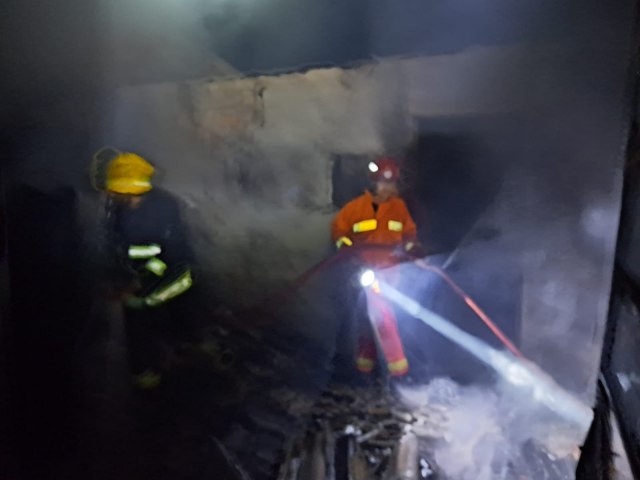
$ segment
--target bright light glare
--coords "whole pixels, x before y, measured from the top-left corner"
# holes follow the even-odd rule
[[[362,273],[360,278],[360,282],[363,287],[368,287],[372,286],[375,281],[375,274],[373,270],[369,269],[367,269]]]
[[[374,162],[370,162],[368,166],[370,172],[375,173],[379,170],[379,169],[378,165]]]
[[[576,423],[586,430],[590,425],[593,413],[590,407],[555,382],[550,375],[532,363],[515,357],[508,352],[496,349],[451,323],[450,321],[423,307],[413,299],[388,284],[380,282],[382,295],[390,300],[415,318],[419,319],[442,335],[460,346],[492,368],[512,385],[528,392],[532,399],[543,404],[548,408],[567,419]]]

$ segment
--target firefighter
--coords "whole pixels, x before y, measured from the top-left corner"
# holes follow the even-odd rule
[[[382,157],[368,164],[371,187],[360,196],[347,203],[336,215],[332,224],[332,237],[338,249],[354,246],[377,246],[386,248],[368,250],[364,248],[358,254],[359,260],[369,268],[376,270],[381,276],[386,274],[380,271],[397,263],[399,250],[415,255],[420,255],[423,251],[417,240],[416,226],[403,200],[399,197],[397,184],[400,174],[400,169],[396,160],[386,157]],[[390,375],[396,377],[404,376],[408,373],[409,367],[398,331],[396,319],[392,306],[374,290],[367,290],[367,305],[368,315],[360,317],[358,328],[358,346],[356,366],[361,373],[372,373],[377,355],[376,339],[385,358]],[[388,273],[387,280],[392,281]]]
[[[153,187],[152,180],[155,171],[153,166],[139,155],[107,148],[98,152],[94,158],[94,187],[107,192],[107,226],[112,262],[112,278],[118,298],[123,302],[129,362],[135,387],[145,390],[154,389],[161,384],[162,364],[168,345],[185,331],[189,317],[189,295],[193,282],[191,266],[192,256],[176,199],[165,191]]]

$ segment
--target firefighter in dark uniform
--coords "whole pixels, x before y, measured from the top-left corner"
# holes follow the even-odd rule
[[[162,382],[162,366],[167,351],[189,331],[191,298],[193,256],[188,242],[186,229],[182,221],[177,200],[168,193],[152,186],[154,167],[139,155],[103,148],[94,159],[94,186],[107,192],[107,224],[110,255],[110,268],[116,291],[123,304],[129,363],[135,387],[145,390],[157,388]]]

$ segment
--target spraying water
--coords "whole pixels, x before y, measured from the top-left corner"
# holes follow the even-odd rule
[[[423,307],[417,302],[386,283],[379,281],[380,293],[411,315],[419,319],[442,335],[466,350],[494,370],[505,380],[510,384],[526,392],[530,398],[546,407],[568,421],[576,424],[586,431],[592,419],[592,412],[590,408],[560,386],[545,372],[531,362],[516,357],[510,353],[493,348],[477,338],[460,329],[444,318]]]

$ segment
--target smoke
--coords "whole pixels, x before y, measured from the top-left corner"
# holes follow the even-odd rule
[[[400,389],[400,398],[411,409],[427,419],[437,419],[438,429],[423,431],[417,426],[416,433],[424,439],[427,456],[434,459],[437,466],[452,480],[468,480],[534,478],[547,478],[556,480],[573,478],[579,449],[584,437],[584,429],[562,419],[524,397],[508,383],[498,383],[491,387],[461,386],[446,378],[436,378],[426,386]]]
[[[66,2],[9,2],[3,11],[2,26],[5,41],[0,56],[5,74],[2,78],[2,97],[7,123],[13,127],[27,125],[86,128],[88,111],[100,116],[100,105],[110,93],[123,85],[181,80],[201,77],[228,68],[213,55],[203,18],[208,14],[226,9],[227,1],[175,0],[70,0]],[[246,2],[233,2],[242,5]]]
[[[302,2],[291,0],[272,0],[268,2],[252,0],[139,0],[135,2],[124,0],[112,0],[103,4],[108,24],[105,37],[109,74],[115,84],[138,84],[190,79],[227,74],[235,68],[242,71],[294,67],[306,64],[339,62],[366,57],[366,32],[367,28],[365,3],[360,1],[332,5],[330,9],[321,2]]]
[[[203,19],[206,15],[219,10],[225,11],[228,2],[222,1],[205,2],[201,0],[139,0],[135,2],[124,0],[110,0],[104,7],[108,21],[105,38],[106,52],[108,60],[108,76],[115,85],[160,82],[198,78],[215,72],[219,62],[209,47],[208,36]]]

